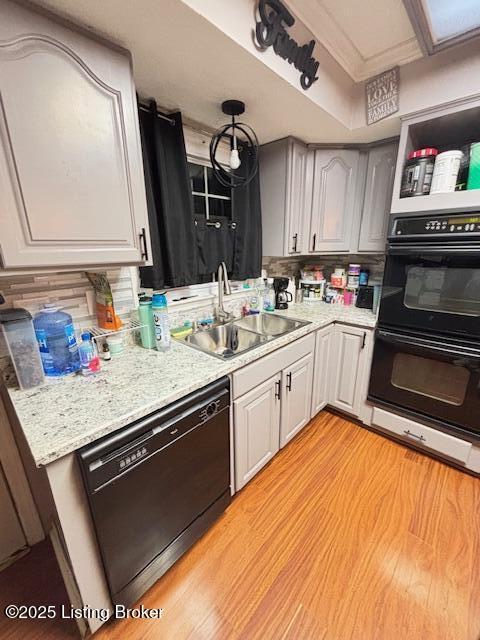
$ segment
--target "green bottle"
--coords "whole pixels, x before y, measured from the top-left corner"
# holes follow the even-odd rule
[[[480,189],[480,143],[472,143],[470,149],[470,164],[468,176],[467,189],[469,190],[476,189]]]
[[[152,310],[152,298],[145,296],[139,299],[139,321],[141,326],[140,333],[142,346],[147,349],[154,349],[156,345],[155,340],[155,331]]]

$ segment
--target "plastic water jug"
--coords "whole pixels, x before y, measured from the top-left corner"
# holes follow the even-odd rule
[[[53,304],[45,304],[43,310],[34,316],[34,324],[35,332],[41,356],[43,368],[46,375],[56,377],[65,375],[79,370],[80,366],[78,348],[72,318],[68,313],[61,311]]]

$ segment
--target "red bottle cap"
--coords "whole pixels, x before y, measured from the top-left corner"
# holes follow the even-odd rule
[[[408,156],[408,160],[422,157],[435,156],[439,153],[437,148],[424,148],[418,150],[412,151]]]

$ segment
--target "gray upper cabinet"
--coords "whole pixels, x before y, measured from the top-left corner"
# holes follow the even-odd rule
[[[72,30],[26,8],[5,0],[0,4],[0,195],[1,259],[3,268],[55,267],[86,265],[144,263],[149,243],[147,211],[135,93],[129,56],[81,33]]]
[[[368,155],[367,174],[361,226],[360,230],[358,250],[362,252],[383,252],[385,248],[393,187],[395,176],[395,171],[398,147],[398,143],[390,143],[371,148]]]
[[[358,233],[359,223],[359,205],[363,188],[362,171],[363,167],[360,151],[347,149],[315,149],[314,157],[313,195],[307,253],[333,253],[349,252]]]
[[[305,243],[307,239],[305,235],[306,222],[308,218],[311,204],[312,172],[308,151],[305,145],[291,138],[287,138],[262,146],[260,150],[260,176],[263,232],[263,254],[269,256],[282,256],[299,255],[306,252]]]
[[[263,230],[263,255],[271,256],[311,255],[384,251],[398,148],[397,142],[387,142],[369,147],[360,145],[359,149],[345,148],[310,148],[292,139],[284,139],[262,146],[260,152],[260,172]]]

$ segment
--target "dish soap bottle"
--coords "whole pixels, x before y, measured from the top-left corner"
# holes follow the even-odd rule
[[[79,346],[80,368],[82,375],[93,375],[101,370],[100,360],[95,347],[91,339],[91,336],[89,332],[85,332],[80,335],[82,341]]]
[[[155,328],[155,340],[157,351],[167,351],[171,345],[171,339],[167,306],[167,301],[165,293],[155,292],[152,299],[152,312]]]

